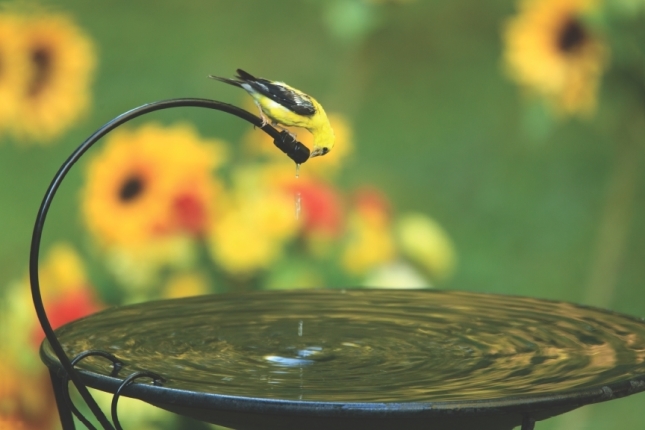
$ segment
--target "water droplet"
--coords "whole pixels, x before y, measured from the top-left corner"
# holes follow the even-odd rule
[[[300,163],[296,163],[296,170],[295,177],[298,178],[299,178],[300,166],[301,166]]]
[[[300,219],[301,209],[301,194],[300,192],[296,192],[295,199],[295,214],[296,220],[299,220]]]
[[[303,334],[303,326],[304,324],[302,320],[300,320],[299,323],[298,332],[298,336],[300,336],[300,338]]]

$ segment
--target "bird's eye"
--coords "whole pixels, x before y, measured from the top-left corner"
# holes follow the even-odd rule
[[[321,151],[321,155],[324,155],[328,153],[329,152],[329,148],[323,147]]]

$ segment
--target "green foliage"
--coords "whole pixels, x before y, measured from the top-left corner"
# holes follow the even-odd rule
[[[513,1],[422,1],[382,5],[355,0],[304,2],[293,0],[266,2],[201,1],[185,2],[91,2],[68,0],[57,2],[54,8],[70,13],[93,39],[98,48],[98,66],[90,112],[50,146],[21,146],[5,135],[0,136],[0,226],[0,290],[25,274],[31,230],[40,200],[53,174],[70,152],[96,128],[119,113],[149,101],[177,97],[206,97],[241,105],[243,94],[207,79],[208,74],[228,76],[238,67],[289,83],[314,95],[327,109],[344,113],[355,125],[356,152],[352,165],[338,180],[348,188],[371,183],[388,194],[397,210],[431,213],[454,239],[460,266],[444,288],[522,295],[589,303],[589,287],[594,281],[603,249],[612,250],[617,270],[608,279],[612,280],[610,300],[595,305],[643,317],[645,265],[645,178],[643,171],[644,128],[635,124],[645,116],[645,8],[643,0],[612,0],[596,22],[610,44],[610,66],[601,83],[600,107],[594,118],[571,121],[556,121],[539,102],[526,105],[513,83],[505,78],[502,68],[500,27],[514,9]],[[66,180],[52,208],[45,229],[43,248],[56,241],[69,240],[80,249],[89,249],[77,206],[85,163],[81,162]],[[640,396],[585,408],[581,429],[596,430],[612,427],[634,428],[645,419]],[[217,114],[189,110],[157,113],[153,118],[167,125],[186,118],[196,125],[201,134],[237,142],[245,131],[244,125]],[[622,214],[610,196],[616,173],[623,170],[630,158],[638,160],[633,175],[627,177],[632,194]],[[303,281],[311,262],[297,260],[287,268],[277,266],[268,274],[269,288]],[[93,267],[89,274],[110,304],[123,300],[105,273]],[[540,430],[567,428],[565,418],[538,423]],[[613,222],[627,229],[612,236]]]

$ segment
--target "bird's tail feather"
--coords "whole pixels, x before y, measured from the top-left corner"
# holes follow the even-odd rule
[[[237,78],[242,81],[257,81],[258,79],[249,73],[241,69],[237,69]]]
[[[234,86],[241,87],[241,82],[237,81],[237,80],[221,77],[220,77],[213,75],[209,75],[209,78],[217,80]]]

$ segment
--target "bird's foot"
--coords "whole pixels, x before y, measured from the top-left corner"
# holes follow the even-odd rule
[[[282,132],[286,132],[293,140],[297,140],[297,135],[296,133],[292,133],[290,130],[279,124],[273,121],[270,123],[276,128],[282,131]]]
[[[254,104],[255,103],[257,107],[259,112],[259,116],[261,119],[261,123],[260,128],[261,128],[265,127],[268,123],[269,122],[262,109],[259,103],[258,102],[254,100]]]

